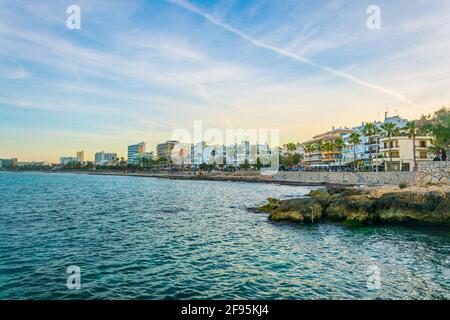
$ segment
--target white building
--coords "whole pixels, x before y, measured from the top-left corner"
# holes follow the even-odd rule
[[[60,165],[76,164],[80,162],[79,161],[77,157],[60,157]]]
[[[40,162],[19,162],[17,163],[17,167],[47,167],[52,165],[48,162],[46,161],[42,161]]]
[[[400,135],[402,136],[391,137],[391,139],[385,138],[381,138],[381,153],[383,156],[384,164],[386,171],[414,171],[414,152],[413,139],[408,137],[407,135]],[[416,136],[416,146],[415,150],[416,156],[416,162],[419,163],[429,162],[432,160],[432,156],[429,150],[433,145],[433,138],[430,136]]]
[[[146,152],[146,144],[143,142],[133,145],[129,145],[127,151],[128,151],[128,155],[127,159],[129,164],[138,164],[139,162],[139,156],[144,153]]]
[[[102,152],[97,152],[95,155],[95,163],[98,164],[107,164],[115,161],[118,157],[117,158],[117,153],[107,153],[104,151],[100,151]]]
[[[378,121],[374,122],[375,127],[381,132],[369,137],[364,135],[363,130],[365,124],[363,123],[359,126],[353,128],[352,131],[355,131],[359,133],[361,137],[360,143],[355,145],[355,146],[349,142],[350,133],[345,134],[343,138],[345,145],[342,151],[342,164],[347,165],[351,163],[355,160],[355,152],[356,154],[356,161],[363,163],[364,166],[376,165],[379,166],[384,162],[381,160],[375,161],[381,156],[381,141],[382,137],[381,126],[385,123],[394,123],[397,128],[401,129],[405,127],[408,121],[397,116],[392,117],[386,117],[383,122]]]

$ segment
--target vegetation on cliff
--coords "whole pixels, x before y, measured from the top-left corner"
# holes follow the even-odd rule
[[[331,221],[343,223],[350,226],[358,226],[378,224],[413,224],[450,226],[450,191],[442,189],[430,190],[406,189],[354,188],[344,188],[346,189],[313,190],[308,197],[297,199],[284,200],[270,199],[267,204],[255,210],[269,213],[269,219],[274,222],[282,221],[311,223]]]

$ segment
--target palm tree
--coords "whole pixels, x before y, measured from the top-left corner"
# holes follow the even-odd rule
[[[361,134],[356,131],[354,131],[350,134],[349,139],[349,143],[353,145],[354,159],[354,169],[356,172],[356,164],[357,160],[356,153],[356,147],[361,141]]]
[[[291,142],[292,143],[289,143],[285,146],[288,152],[292,154],[297,148],[297,145],[296,144]]]
[[[316,151],[321,152],[323,149],[323,144],[322,140],[320,140],[316,142],[315,145],[315,149]]]
[[[324,143],[322,147],[323,151],[324,151],[328,153],[330,153],[334,151],[335,150],[335,146],[334,143],[330,142],[325,142],[327,143]],[[328,156],[330,156],[329,154]]]
[[[342,138],[337,138],[334,142],[334,148],[335,146],[336,150],[339,150],[341,154],[340,153],[339,161],[339,165],[341,168],[342,170],[342,149],[344,148],[345,144]]]
[[[413,141],[413,161],[414,165],[413,170],[416,171],[417,169],[416,149],[416,143],[417,129],[415,121],[411,121],[407,123],[405,128],[410,139],[411,137]]]
[[[362,130],[362,132],[367,138],[368,136],[369,148],[368,146],[369,152],[369,159],[371,167],[371,170],[373,170],[372,159],[372,152],[370,146],[370,138],[376,134],[377,130],[377,128],[374,123],[373,123],[370,122],[365,124]]]
[[[324,151],[329,152],[330,152],[334,151],[335,147],[334,143],[330,142],[326,142],[323,146],[324,147],[322,147]]]
[[[304,148],[304,151],[309,154],[310,154],[315,150],[315,146],[313,144],[309,144],[308,146],[307,144]]]
[[[392,168],[392,153],[391,138],[399,133],[399,129],[397,127],[395,123],[384,123],[381,127],[382,133],[383,131],[383,136],[387,137],[388,138],[389,152],[389,160],[390,158],[389,166],[389,170],[393,169]]]
[[[310,156],[313,151],[314,153],[315,147],[313,144],[307,144],[309,145],[305,145],[304,148],[304,152],[308,154]],[[311,158],[308,159],[311,160]],[[307,164],[309,163],[307,162],[306,162]]]

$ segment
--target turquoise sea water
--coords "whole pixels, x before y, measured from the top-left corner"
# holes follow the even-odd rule
[[[297,299],[450,299],[450,231],[446,229],[426,229],[395,227],[376,227],[353,229],[331,224],[303,225],[275,224],[268,222],[266,215],[249,212],[247,208],[265,203],[267,197],[287,198],[306,195],[308,188],[246,183],[166,180],[150,178],[0,172],[0,299]],[[67,266],[78,265],[81,270],[81,290],[67,290]],[[377,289],[367,285],[374,265],[379,270],[381,287]]]

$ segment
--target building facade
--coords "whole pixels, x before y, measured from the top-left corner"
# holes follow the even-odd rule
[[[60,165],[76,164],[80,162],[79,161],[77,157],[60,157]]]
[[[84,163],[84,161],[85,157],[84,159],[85,154],[84,151],[78,151],[76,154],[76,158],[77,158],[79,163]]]
[[[381,128],[384,123],[394,123],[397,128],[401,129],[405,127],[408,121],[398,116],[391,117],[386,117],[383,122],[378,121],[372,122],[377,130],[376,134],[367,137],[364,133],[365,122],[351,130],[360,133],[360,143],[355,145],[349,142],[350,133],[343,136],[345,146],[342,151],[342,165],[346,166],[351,164],[356,160],[359,165],[365,167],[369,167],[373,166],[376,170],[384,166],[383,155],[381,152],[381,139],[383,138],[383,134]]]
[[[146,144],[143,142],[140,143],[128,146],[128,157],[127,157],[129,165],[130,164],[138,164],[140,155],[146,152]]]
[[[381,152],[383,156],[385,169],[387,171],[414,171],[414,150],[413,139],[409,137],[406,134],[404,135],[388,138],[381,138]],[[433,137],[429,136],[417,136],[415,140],[415,152],[417,165],[418,164],[432,161],[432,156],[429,150],[433,145]]]
[[[118,159],[117,154],[118,153],[108,153],[104,151],[100,151],[102,152],[97,152],[95,155],[95,163],[98,164],[106,164],[111,163],[117,160]]]
[[[163,143],[157,145],[157,158],[160,159],[165,159],[165,160],[170,162],[171,158],[172,150],[173,152],[174,147],[180,143],[179,141],[171,140],[170,140]]]
[[[49,167],[52,165],[49,162],[45,161],[36,162],[32,161],[34,162],[17,162],[17,167]]]
[[[7,169],[9,169],[16,168],[18,163],[18,159],[16,158],[12,158],[10,159],[0,159],[0,168]]]
[[[334,145],[338,139],[343,139],[345,135],[350,134],[352,130],[347,128],[333,128],[332,130],[319,135],[315,136],[310,140],[303,143],[302,144],[304,151],[304,165],[311,167],[323,167],[338,166],[342,159],[342,149],[338,147],[334,146],[332,150],[327,150],[323,147],[329,143]]]

